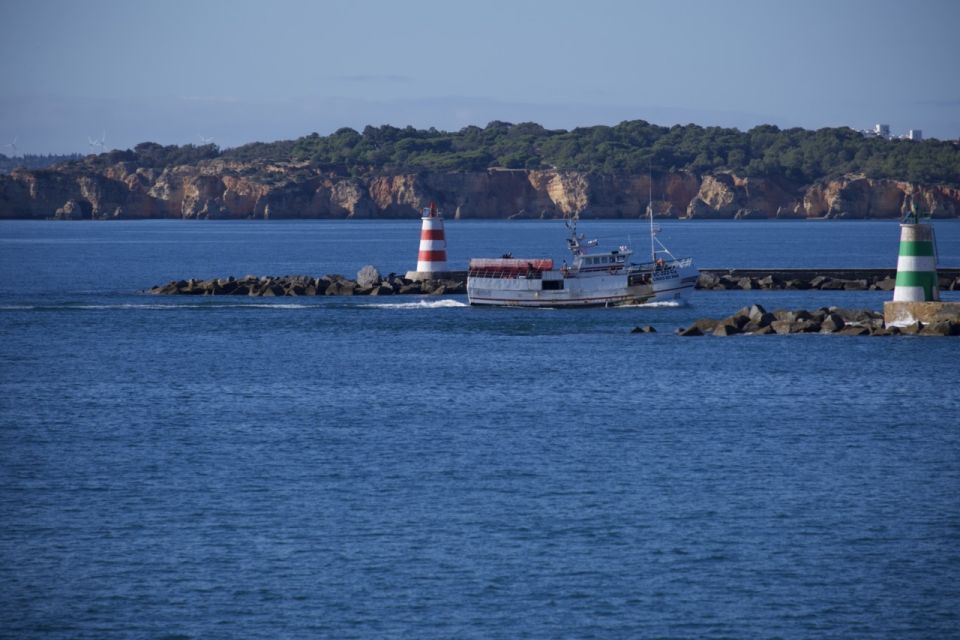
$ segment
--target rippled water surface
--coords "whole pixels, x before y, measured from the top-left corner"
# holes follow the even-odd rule
[[[137,292],[173,278],[257,274],[354,272],[368,262],[385,272],[412,269],[419,231],[416,222],[188,223],[0,223],[0,636],[15,638],[241,637],[428,638],[856,637],[947,638],[960,633],[960,340],[944,338],[859,338],[819,335],[679,339],[671,330],[700,317],[726,315],[747,304],[808,309],[829,305],[879,309],[889,294],[874,292],[695,292],[690,305],[602,310],[521,310],[470,308],[464,298],[158,298]],[[894,266],[898,231],[892,222],[664,224],[668,245],[705,266]],[[502,252],[561,258],[562,226],[538,222],[449,222],[450,263]],[[599,221],[582,227],[608,243],[644,243],[643,226]],[[937,222],[940,263],[960,267],[960,223]],[[656,326],[656,335],[630,334],[640,323]]]

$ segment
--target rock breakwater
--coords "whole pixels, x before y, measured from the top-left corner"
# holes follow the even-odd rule
[[[317,277],[305,275],[263,276],[248,275],[240,278],[231,277],[223,278],[176,280],[150,288],[147,292],[157,295],[197,295],[220,296],[224,295],[266,297],[297,296],[429,295],[462,294],[466,292],[465,281],[446,279],[413,281],[394,274],[383,277],[374,269],[365,267],[358,274],[357,279],[350,279],[338,274],[329,274]]]
[[[859,291],[870,290],[891,291],[895,288],[896,276],[896,269],[701,269],[696,288],[704,290],[780,290],[784,289],[799,290],[836,290]],[[960,269],[940,269],[939,274],[939,286],[941,290],[960,291]]]
[[[727,317],[719,319],[705,318],[697,320],[688,326],[675,330],[677,335],[686,337],[711,335],[723,337],[737,335],[757,335],[813,333],[859,336],[919,335],[924,336],[960,336],[960,322],[947,321],[925,324],[918,322],[902,327],[885,325],[882,313],[870,310],[822,307],[812,311],[802,310],[776,310],[770,313],[761,305],[755,304],[750,307],[746,307]]]

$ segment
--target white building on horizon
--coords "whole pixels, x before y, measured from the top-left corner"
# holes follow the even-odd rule
[[[912,140],[916,141],[923,140],[922,130],[918,129],[909,129],[905,134],[898,136],[891,135],[890,130],[890,125],[879,123],[874,125],[873,129],[869,130],[859,130],[864,137],[872,137],[882,138],[886,140],[898,139],[905,140]]]

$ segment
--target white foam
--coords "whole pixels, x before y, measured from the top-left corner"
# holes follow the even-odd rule
[[[658,301],[636,305],[640,307],[651,308],[663,307],[666,308],[676,308],[685,306],[684,302],[677,300],[668,300],[664,301]]]
[[[622,309],[651,308],[677,308],[686,306],[686,302],[675,300],[668,300],[664,301],[659,301],[644,303],[621,305],[617,305],[611,308]]]
[[[441,300],[421,300],[416,302],[402,303],[383,303],[364,305],[375,308],[386,309],[419,309],[458,308],[469,306],[465,303],[449,299],[443,299]]]
[[[265,303],[255,303],[251,304],[217,305],[217,308],[243,308],[247,307],[252,308],[281,309],[312,309],[319,308],[319,305],[300,304],[292,303],[264,304]],[[196,305],[199,307],[206,307],[203,305]]]

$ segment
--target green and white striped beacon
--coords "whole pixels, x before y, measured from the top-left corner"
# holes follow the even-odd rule
[[[911,211],[904,218],[900,225],[901,230],[896,280],[893,301],[914,302],[936,301],[940,300],[936,262],[936,244],[932,225],[920,222],[915,203],[911,198]]]

